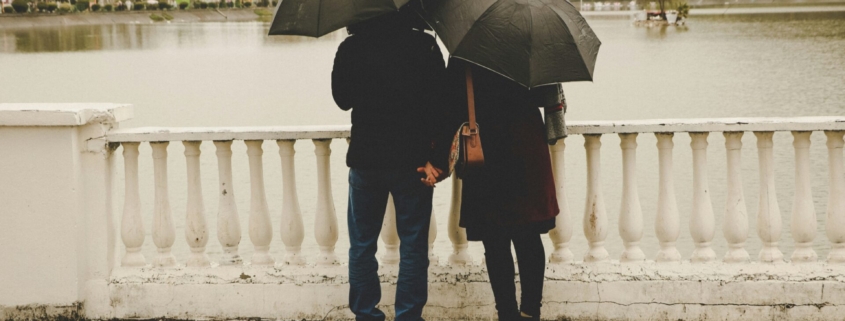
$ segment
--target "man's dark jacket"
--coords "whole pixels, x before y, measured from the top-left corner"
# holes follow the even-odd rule
[[[375,30],[363,30],[349,37],[340,45],[335,58],[332,76],[332,89],[334,100],[342,110],[352,110],[352,137],[347,156],[347,165],[352,168],[363,169],[414,169],[428,162],[445,169],[447,160],[442,157],[433,160],[433,143],[439,139],[434,136],[449,132],[437,127],[444,113],[443,92],[445,68],[441,52],[434,38],[426,33],[408,28],[379,28]]]

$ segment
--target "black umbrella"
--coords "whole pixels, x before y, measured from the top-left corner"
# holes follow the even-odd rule
[[[269,35],[297,35],[319,37],[344,27],[390,12],[395,12],[409,0],[283,0],[276,9],[270,29]]]
[[[571,81],[592,81],[593,73],[600,42],[584,19],[570,2],[563,0],[422,0],[422,14],[442,39],[452,56],[478,64],[530,88],[538,86]]]

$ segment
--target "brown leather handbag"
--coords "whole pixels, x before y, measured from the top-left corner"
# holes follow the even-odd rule
[[[479,132],[479,127],[476,120],[473,81],[472,76],[471,67],[467,65],[466,72],[468,111],[469,120],[461,125],[453,140],[450,156],[450,172],[455,172],[458,177],[464,177],[467,171],[484,165],[484,157]]]

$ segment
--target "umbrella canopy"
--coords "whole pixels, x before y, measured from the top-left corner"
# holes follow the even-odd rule
[[[452,56],[466,60],[489,69],[530,88],[538,86],[571,81],[592,81],[597,54],[601,43],[584,19],[570,2],[563,0],[422,0],[422,14],[441,38]]]
[[[315,37],[319,37],[344,27],[387,13],[396,11],[408,2],[408,0],[284,0],[277,6],[270,29],[269,35],[297,35]]]

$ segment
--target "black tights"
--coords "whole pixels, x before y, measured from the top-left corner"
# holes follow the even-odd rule
[[[543,288],[545,265],[545,254],[540,234],[532,232],[517,232],[515,233],[491,233],[482,241],[484,245],[487,269],[500,321],[513,320],[518,320],[520,311],[532,316],[535,320],[539,319]],[[513,257],[511,251],[511,241],[515,248],[520,275],[521,297],[521,308],[517,308],[514,279],[515,275]]]

